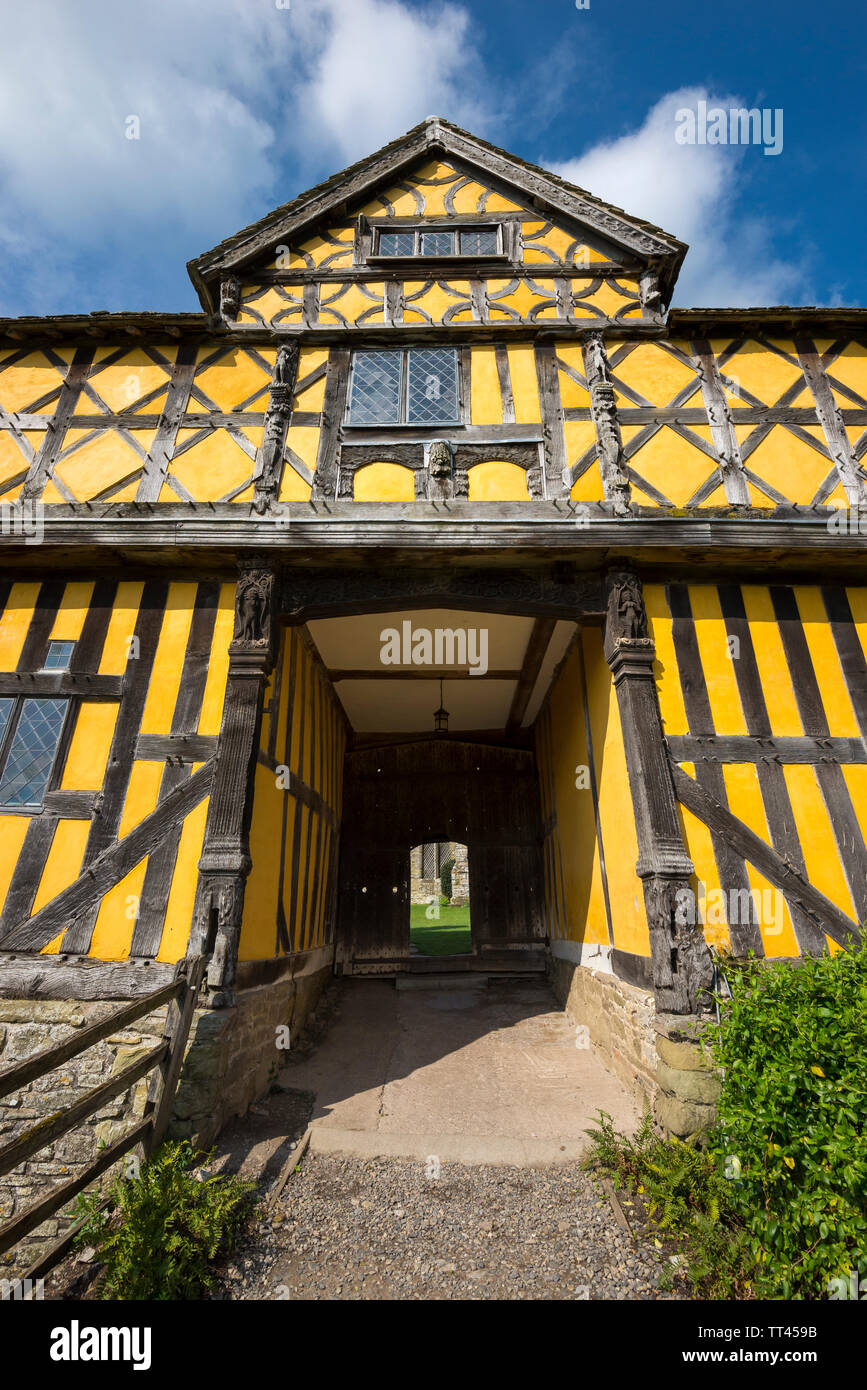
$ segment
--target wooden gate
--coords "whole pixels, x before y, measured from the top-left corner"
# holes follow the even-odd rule
[[[338,929],[338,959],[347,973],[382,973],[409,968],[410,849],[418,843],[449,839],[468,845],[470,907],[474,954],[493,964],[496,959],[518,963],[521,951],[539,947],[544,939],[541,866],[541,813],[534,755],[529,751],[472,742],[431,738],[347,753],[345,765]]]

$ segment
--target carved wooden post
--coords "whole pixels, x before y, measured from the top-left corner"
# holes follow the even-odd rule
[[[656,648],[648,633],[640,579],[631,571],[622,571],[608,575],[608,601],[605,634],[605,653],[616,687],[639,849],[636,872],[642,880],[650,935],[653,980],[658,1010],[683,1014],[709,1011],[711,998],[701,993],[712,985],[712,964],[700,924],[696,925],[695,899],[690,883],[694,868],[683,842],[653,672]]]
[[[263,440],[256,463],[254,489],[254,509],[261,515],[277,500],[280,485],[286,434],[290,419],[299,359],[299,346],[294,343],[280,348],[276,361],[265,422]]]
[[[592,416],[597,431],[599,462],[605,500],[612,505],[615,515],[627,515],[630,508],[630,491],[628,479],[623,467],[623,448],[608,361],[601,335],[593,333],[584,343],[585,376],[590,394]]]
[[[270,570],[243,568],[237,582],[234,636],[229,648],[230,661],[214,779],[205,832],[190,949],[193,954],[212,945],[214,954],[206,977],[212,1006],[232,1003],[246,879],[250,871],[249,828],[252,812],[253,783],[260,733],[263,696],[273,657],[273,574]]]
[[[452,457],[450,445],[445,441],[433,441],[430,446],[428,456],[428,465],[430,477],[430,486],[429,493],[431,500],[448,500],[453,494],[452,471]]]
[[[220,316],[230,321],[236,319],[240,308],[241,282],[235,277],[230,277],[220,282]]]

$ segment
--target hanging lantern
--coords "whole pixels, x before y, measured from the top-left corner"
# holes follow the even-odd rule
[[[440,706],[434,713],[434,723],[435,733],[439,735],[443,735],[448,733],[449,712],[443,706],[443,682],[441,678],[440,683]]]

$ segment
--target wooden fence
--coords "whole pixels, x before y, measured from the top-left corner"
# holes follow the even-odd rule
[[[145,1076],[153,1072],[143,1118],[107,1148],[77,1176],[57,1188],[0,1227],[0,1256],[60,1209],[138,1144],[146,1159],[161,1143],[169,1122],[195,1003],[209,957],[203,954],[180,961],[173,981],[136,1000],[63,1042],[41,1051],[0,1074],[0,1100],[57,1068],[110,1035],[168,1003],[169,1007],[162,1041],[139,1059],[65,1108],[41,1120],[0,1149],[0,1177],[76,1127]],[[69,1251],[82,1222],[75,1223],[23,1276],[32,1280],[47,1273]]]

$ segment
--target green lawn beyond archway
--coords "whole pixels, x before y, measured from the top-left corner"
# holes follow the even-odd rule
[[[448,955],[469,953],[472,949],[469,906],[456,907],[440,906],[438,918],[427,918],[428,908],[423,904],[415,904],[411,906],[411,943],[424,955]]]

